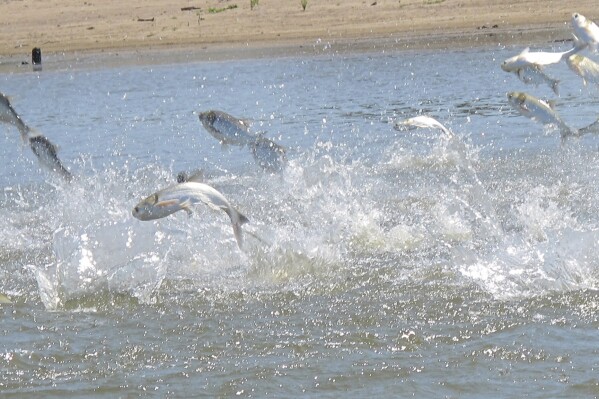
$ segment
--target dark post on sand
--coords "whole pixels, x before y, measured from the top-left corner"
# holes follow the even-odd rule
[[[41,49],[37,47],[34,47],[32,51],[32,60],[33,70],[36,71],[41,71],[42,69],[42,60]]]

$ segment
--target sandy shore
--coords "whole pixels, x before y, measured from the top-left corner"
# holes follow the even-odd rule
[[[258,0],[253,8],[250,0],[145,0],[141,2],[106,0],[0,0],[0,72],[22,69],[30,70],[31,51],[34,46],[42,49],[44,69],[103,64],[152,63],[258,57],[317,53],[325,51],[363,51],[465,47],[522,43],[539,44],[570,39],[570,15],[576,11],[592,19],[599,19],[596,0],[579,1],[573,6],[564,1],[542,0],[497,0],[493,2],[481,0],[308,0],[304,11],[300,0]]]

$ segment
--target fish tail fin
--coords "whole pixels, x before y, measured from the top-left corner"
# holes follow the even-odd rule
[[[227,213],[229,214],[231,220],[235,238],[237,242],[239,248],[242,249],[243,241],[242,231],[241,226],[244,224],[249,222],[248,218],[234,209],[230,209]]]
[[[581,133],[579,130],[571,128],[568,126],[564,124],[563,123],[560,127],[561,139],[561,144],[563,145],[568,138],[571,137],[580,137]]]
[[[581,135],[589,133],[599,133],[599,117],[596,121],[589,125],[578,130],[578,135]]]

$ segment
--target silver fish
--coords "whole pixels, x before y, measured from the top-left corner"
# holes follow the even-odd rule
[[[537,85],[544,83],[548,85],[552,90],[555,94],[559,95],[558,86],[560,81],[552,78],[545,74],[541,68],[534,66],[527,67],[520,68],[516,73],[520,80],[526,84],[532,84]]]
[[[208,185],[196,182],[184,182],[159,191],[151,195],[137,204],[133,209],[132,213],[134,217],[140,220],[145,221],[153,220],[166,217],[178,211],[183,210],[192,215],[191,206],[202,202],[210,207],[211,209],[224,211],[229,217],[233,227],[234,235],[240,249],[243,241],[242,236],[241,226],[249,221],[245,216],[238,212],[220,192]]]
[[[23,142],[27,142],[30,129],[23,121],[20,116],[16,113],[9,100],[4,94],[0,93],[0,121],[6,123],[14,125],[19,131]]]
[[[599,65],[588,58],[581,55],[575,54],[567,58],[566,61],[570,69],[573,71],[583,79],[583,83],[586,87],[588,81],[593,84],[599,85]]]
[[[199,113],[199,118],[206,130],[224,146],[229,145],[245,146],[253,143],[256,139],[256,135],[250,133],[248,123],[240,119],[234,117],[224,112],[215,110]]]
[[[516,73],[519,69],[532,66],[541,67],[553,64],[557,64],[567,57],[580,51],[586,47],[586,43],[582,42],[575,37],[574,40],[574,47],[571,49],[564,52],[531,52],[529,48],[524,49],[521,53],[505,60],[501,65],[503,71]]]
[[[432,129],[430,128],[438,129],[442,131],[449,137],[453,137],[453,133],[443,125],[435,119],[431,117],[424,115],[420,115],[415,117],[409,118],[395,123],[394,128],[397,130],[401,130],[408,127],[427,128]]]
[[[252,154],[256,163],[265,170],[276,172],[281,171],[287,163],[286,152],[285,148],[267,138],[259,137],[251,145]]]
[[[592,21],[588,19],[582,15],[578,13],[573,13],[571,22],[574,33],[579,40],[584,43],[588,44],[595,53],[599,44],[599,27]]]
[[[37,135],[29,138],[30,148],[36,156],[41,164],[53,171],[61,175],[64,179],[68,181],[72,180],[72,174],[64,167],[57,154],[57,147],[49,141],[45,136]]]
[[[526,93],[520,92],[509,92],[507,94],[508,102],[518,111],[523,115],[544,125],[551,125],[555,126],[559,129],[562,139],[571,136],[579,136],[578,131],[566,125],[554,109],[553,105]]]

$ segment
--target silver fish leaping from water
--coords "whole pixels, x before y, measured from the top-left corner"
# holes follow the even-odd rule
[[[231,221],[238,246],[241,248],[243,243],[241,226],[249,221],[246,217],[236,210],[222,194],[212,187],[206,184],[195,182],[184,182],[159,191],[151,195],[137,204],[133,209],[132,213],[135,218],[144,221],[159,219],[170,215],[178,211],[183,210],[190,214],[192,213],[191,206],[201,202],[209,206],[211,209],[224,211],[229,217]]]
[[[47,138],[41,135],[24,123],[20,116],[16,112],[5,95],[0,92],[0,121],[16,126],[20,133],[22,141],[28,143],[32,151],[42,165],[61,175],[65,180],[70,181],[73,176],[64,166],[58,157],[56,146],[50,142]]]
[[[578,54],[574,54],[567,58],[566,61],[570,69],[582,78],[585,86],[589,83],[599,86],[599,64],[598,64],[586,57]]]
[[[520,80],[526,84],[531,84],[538,85],[544,83],[548,85],[556,95],[559,95],[559,80],[552,78],[545,74],[541,68],[533,65],[529,66],[518,69],[516,73]]]
[[[256,163],[265,170],[276,172],[283,170],[287,163],[286,152],[285,148],[265,137],[259,137],[251,145],[252,154]]]
[[[224,146],[229,145],[245,146],[253,143],[256,139],[256,135],[249,132],[249,124],[246,122],[222,111],[214,110],[199,113],[199,118],[205,129]]]
[[[582,43],[576,36],[574,39],[574,46],[569,50],[562,52],[531,52],[529,48],[525,48],[521,53],[505,60],[501,65],[503,71],[516,73],[519,69],[532,66],[541,67],[541,68],[547,65],[556,64],[573,54],[579,52],[586,47],[586,43]]]
[[[524,49],[521,53],[505,60],[501,65],[502,70],[507,72],[516,74],[520,80],[526,84],[537,84],[546,83],[557,95],[559,81],[548,76],[543,70],[544,66],[558,63],[585,48],[587,44],[582,42],[575,37],[574,40],[575,43],[573,48],[564,52],[531,52],[528,48]]]
[[[28,136],[30,129],[16,112],[12,106],[7,96],[1,93],[0,92],[0,121],[6,123],[13,125],[17,128],[21,136],[22,142],[28,142]]]
[[[408,127],[426,128],[433,129],[438,129],[444,132],[447,136],[449,138],[454,136],[453,133],[438,121],[430,116],[422,115],[417,116],[409,118],[395,123],[393,127],[397,130]]]
[[[576,137],[580,135],[579,131],[568,126],[564,122],[555,110],[553,104],[546,102],[526,93],[520,92],[509,92],[507,95],[508,101],[513,107],[523,115],[531,119],[544,125],[551,125],[556,127],[559,129],[562,139],[573,136]]]
[[[599,27],[592,21],[588,19],[584,16],[578,13],[573,13],[571,22],[574,33],[578,39],[582,42],[587,44],[591,47],[592,51],[596,52],[598,48],[599,44]]]
[[[70,181],[73,177],[71,173],[66,169],[58,157],[56,146],[47,139],[44,135],[29,136],[29,143],[31,149],[38,159],[39,163],[62,176],[65,180]]]

